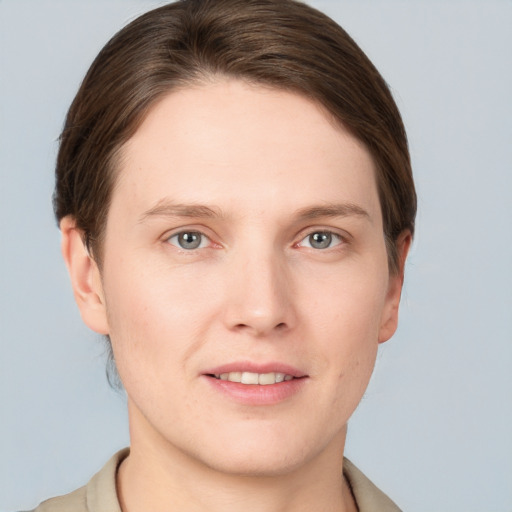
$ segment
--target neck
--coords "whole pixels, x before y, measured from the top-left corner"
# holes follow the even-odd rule
[[[149,436],[135,426],[141,422],[131,422],[131,453],[120,466],[117,478],[118,495],[123,512],[142,512],[146,510],[196,512],[207,510],[211,512],[229,512],[243,510],[250,512],[304,512],[314,510],[318,512],[328,511],[353,512],[357,510],[349,487],[342,476],[343,452],[346,434],[346,429],[321,452],[298,467],[273,474],[239,474],[220,471],[207,465],[174,446],[154,432]]]

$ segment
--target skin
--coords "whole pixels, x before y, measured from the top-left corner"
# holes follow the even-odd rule
[[[127,392],[132,450],[118,473],[118,490],[123,510],[248,510],[253,511],[356,510],[349,489],[340,477],[347,422],[362,397],[373,370],[378,344],[390,338],[396,329],[404,263],[411,237],[405,232],[399,241],[400,272],[390,276],[372,158],[366,148],[308,99],[291,93],[220,79],[214,82],[172,92],[156,105],[124,149],[107,222],[101,275],[93,258],[85,250],[72,218],[62,219],[63,251],[84,322],[96,332],[110,335],[120,375]],[[253,405],[221,392],[204,373],[209,369],[233,362],[291,365],[303,375],[299,389],[276,403]],[[196,233],[201,243],[195,250],[181,247],[179,233]],[[327,247],[319,249],[311,235],[332,237]]]

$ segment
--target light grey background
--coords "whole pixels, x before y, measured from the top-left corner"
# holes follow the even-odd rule
[[[350,426],[347,454],[408,512],[512,511],[512,106],[511,99],[512,2],[505,0],[457,1],[356,1],[320,0],[310,2],[335,18],[356,39],[390,83],[408,129],[419,196],[417,235],[408,266],[399,331],[393,340],[382,346],[372,383]],[[89,64],[108,38],[131,18],[163,2],[145,1],[0,0],[0,223],[0,511],[33,508],[41,499],[82,486],[113,452],[128,443],[124,400],[105,384],[102,340],[81,325],[59,251],[59,233],[54,224],[50,203],[56,143],[65,112]]]

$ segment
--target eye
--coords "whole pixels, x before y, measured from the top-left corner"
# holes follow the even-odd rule
[[[307,247],[315,249],[327,249],[341,244],[343,240],[342,240],[341,236],[329,231],[318,231],[311,233],[299,242],[299,246]]]
[[[168,238],[168,242],[173,245],[181,249],[187,250],[191,250],[203,248],[207,246],[210,240],[202,233],[197,231],[183,231],[178,233],[177,233]]]

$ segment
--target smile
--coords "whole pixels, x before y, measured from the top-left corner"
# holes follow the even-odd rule
[[[290,399],[299,394],[306,388],[309,377],[305,372],[287,364],[278,362],[256,363],[248,361],[235,361],[208,370],[202,374],[212,389],[236,403],[246,406],[260,406],[275,405]]]
[[[217,379],[225,381],[250,385],[271,385],[294,379],[293,375],[277,372],[264,373],[242,372],[231,372],[227,373],[214,374],[213,376]]]

